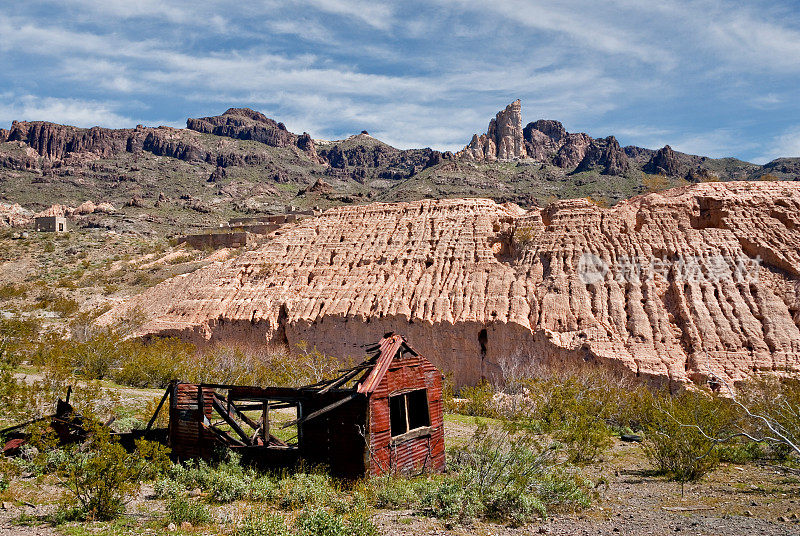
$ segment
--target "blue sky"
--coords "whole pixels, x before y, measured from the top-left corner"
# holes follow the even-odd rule
[[[779,156],[800,156],[800,5],[796,2],[681,0],[642,2],[628,0],[539,2],[511,0],[476,1],[442,0],[391,2],[356,0],[241,1],[97,0],[41,1],[5,2],[0,5],[0,126],[7,127],[11,120],[47,120],[81,126],[131,127],[137,124],[185,126],[185,118],[219,114],[230,106],[249,106],[287,124],[290,131],[309,131],[315,138],[338,139],[364,129],[394,146],[458,149],[467,143],[472,133],[485,131],[489,118],[513,99],[522,98],[524,122],[545,118],[561,120],[569,131],[585,131],[596,137],[615,134],[621,143],[656,148],[668,143],[678,150],[717,157],[731,156],[762,163]]]

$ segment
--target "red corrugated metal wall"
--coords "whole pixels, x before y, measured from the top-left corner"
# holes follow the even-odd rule
[[[174,386],[170,406],[169,442],[174,455],[181,460],[198,457],[208,457],[213,446],[216,441],[216,437],[207,433],[203,429],[198,396],[198,386],[193,384],[185,384],[179,383]],[[211,418],[213,390],[204,388],[203,393],[203,406],[207,418]]]
[[[425,357],[406,354],[403,358],[395,359],[384,377],[370,397],[369,408],[369,474],[376,475],[386,473],[414,473],[424,471],[434,472],[443,470],[445,465],[444,434],[442,411],[442,375]],[[419,389],[426,389],[430,416],[430,433],[402,441],[392,441],[390,425],[389,396]]]

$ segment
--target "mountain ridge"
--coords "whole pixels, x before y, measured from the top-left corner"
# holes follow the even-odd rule
[[[669,145],[657,150],[633,146],[621,147],[615,137],[594,138],[584,133],[569,133],[559,121],[541,119],[522,125],[522,105],[518,99],[497,113],[484,134],[475,134],[465,148],[455,153],[427,148],[397,149],[363,132],[343,140],[317,141],[308,133],[296,134],[277,121],[249,108],[230,108],[220,115],[187,119],[187,128],[136,126],[128,129],[82,128],[43,121],[13,121],[9,129],[0,129],[0,200],[39,210],[56,203],[76,206],[88,200],[145,208],[163,207],[163,217],[153,212],[154,226],[204,226],[234,215],[280,211],[285,204],[319,208],[368,202],[453,197],[484,197],[531,206],[571,197],[587,197],[608,205],[639,194],[697,182],[760,179],[799,179],[800,158],[780,158],[762,166],[733,159],[717,159],[675,152]],[[322,190],[309,187],[321,180],[331,186]],[[143,202],[128,203],[135,197]]]

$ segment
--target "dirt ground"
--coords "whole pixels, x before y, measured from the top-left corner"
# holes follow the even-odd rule
[[[606,482],[597,486],[597,495],[591,507],[576,513],[560,513],[519,528],[489,523],[476,523],[468,526],[444,523],[412,511],[382,511],[376,513],[375,520],[382,534],[389,536],[414,535],[457,535],[510,536],[540,534],[567,536],[660,535],[671,534],[737,536],[764,535],[800,535],[800,478],[778,467],[767,465],[724,465],[698,482],[685,485],[682,495],[680,485],[652,474],[638,444],[617,441],[601,462],[585,469],[596,480],[605,477]],[[16,503],[0,503],[0,536],[39,536],[70,533],[69,529],[44,526],[21,526],[15,523],[21,514],[38,517],[44,515],[54,507],[51,500],[49,505],[32,506]],[[110,531],[110,527],[85,525],[86,533],[113,534],[142,534],[167,533],[166,529],[145,528],[144,523],[162,509],[161,501],[149,498],[150,488],[143,488],[139,498],[129,506],[129,517],[144,522],[130,531]],[[468,439],[474,425],[466,418],[456,416],[446,419],[447,435],[455,441]],[[34,481],[25,485],[30,504],[37,503],[37,498],[51,495],[56,488],[37,490]],[[181,533],[186,534],[222,533],[195,528]]]

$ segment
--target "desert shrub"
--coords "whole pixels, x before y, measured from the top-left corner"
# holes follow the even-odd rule
[[[113,519],[123,512],[127,497],[137,489],[142,481],[152,477],[168,463],[166,449],[160,445],[144,441],[137,442],[137,449],[132,453],[128,453],[118,442],[114,441],[108,428],[88,419],[86,425],[90,433],[89,440],[78,448],[73,448],[67,458],[57,471],[61,482],[70,495],[91,520],[104,520]]]
[[[521,225],[516,227],[513,233],[513,241],[519,249],[524,250],[528,248],[533,244],[537,234],[536,229],[531,225]]]
[[[79,305],[77,301],[57,294],[51,291],[46,291],[39,295],[36,301],[36,307],[52,311],[57,313],[63,317],[68,317],[79,311]]]
[[[211,496],[213,500],[219,503],[225,503],[234,501],[243,497],[247,494],[249,487],[243,472],[239,471],[234,471],[218,470],[213,473],[210,489]]]
[[[167,516],[169,520],[177,525],[187,522],[193,525],[200,525],[208,523],[212,521],[212,516],[208,506],[199,501],[188,498],[182,495],[179,495],[166,500],[166,506]]]
[[[794,379],[763,378],[743,386],[734,399],[737,408],[742,412],[743,428],[751,439],[763,444],[770,450],[769,454],[783,462],[791,460],[795,462],[800,458],[800,380]]]
[[[24,298],[27,294],[26,288],[22,285],[16,285],[12,283],[8,283],[6,284],[0,285],[0,300],[6,300],[14,298]]]
[[[377,527],[372,520],[371,516],[367,510],[362,508],[355,508],[347,514],[345,523],[348,534],[352,535],[367,536],[378,536],[379,532]]]
[[[370,479],[368,492],[374,505],[379,508],[396,509],[407,508],[411,508],[419,502],[421,497],[419,491],[420,486],[415,486],[415,480],[408,478],[400,477],[392,475],[387,475]]]
[[[466,482],[460,479],[450,479],[443,481],[437,488],[431,489],[422,502],[430,511],[433,516],[444,519],[452,519],[464,522],[469,522],[485,514],[485,508],[482,498],[465,486]]]
[[[251,500],[261,502],[267,502],[273,500],[276,494],[277,486],[273,479],[266,475],[262,475],[249,480],[248,498]]]
[[[642,173],[642,183],[647,193],[658,192],[670,188],[672,185],[668,177],[661,175],[646,174]]]
[[[484,516],[521,525],[536,516],[545,516],[548,507],[563,509],[583,507],[589,503],[590,482],[558,464],[555,445],[543,443],[532,434],[510,430],[492,432],[485,426],[479,426],[471,441],[465,446],[451,449],[447,467],[454,476],[443,480],[439,486],[432,489],[423,500],[434,516],[457,519],[463,522]]]
[[[311,505],[326,506],[337,495],[337,491],[328,475],[316,473],[295,473],[280,480],[277,485],[276,496],[281,507],[292,510]]]
[[[721,453],[721,442],[716,439],[734,435],[738,419],[735,409],[727,400],[702,392],[686,391],[675,396],[665,396],[655,400],[648,421],[644,424],[645,439],[642,446],[647,457],[655,469],[681,483],[697,480],[713,469],[719,464]]]
[[[318,507],[305,509],[296,519],[293,534],[297,536],[350,536],[354,535],[365,536],[378,536],[377,528],[366,513],[361,510],[357,510],[348,515],[339,514]]]
[[[154,485],[154,495],[159,498],[175,498],[182,494],[186,491],[186,487],[179,482],[168,477],[164,477],[157,479]]]
[[[256,509],[249,509],[241,519],[237,522],[236,527],[233,533],[234,536],[289,536],[290,532],[285,519],[279,514],[272,512],[267,512]]]
[[[483,381],[474,386],[468,386],[462,387],[458,393],[458,398],[453,398],[452,407],[455,413],[471,416],[490,417],[498,417],[498,412],[493,400],[496,391],[488,381]]]
[[[554,432],[553,436],[564,445],[568,462],[578,464],[591,463],[610,447],[612,443],[610,430],[606,423],[590,413],[581,412],[567,417],[564,421]]]
[[[147,343],[136,341],[126,341],[122,350],[124,357],[119,368],[113,372],[114,380],[120,383],[136,387],[165,388],[171,380],[178,379],[190,381],[186,372],[188,366],[193,361],[197,350],[194,345],[175,338],[159,338]]]
[[[344,518],[340,516],[321,508],[312,508],[306,510],[297,518],[295,528],[295,534],[298,536],[344,536],[350,534],[347,529]]]
[[[514,416],[515,425],[531,432],[551,434],[553,438],[563,444],[568,461],[572,463],[588,463],[593,461],[611,445],[611,429],[608,422],[616,412],[619,404],[608,385],[598,385],[588,382],[586,378],[571,375],[561,378],[553,378],[546,380],[534,380],[527,382],[527,390],[530,401],[527,407]]]
[[[29,319],[9,318],[0,317],[0,362],[5,363],[13,367],[19,365],[21,361],[29,357],[35,346],[35,342],[38,336],[40,329],[40,325],[38,321]]]

